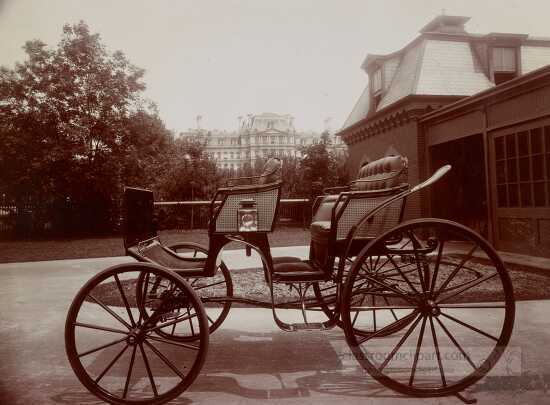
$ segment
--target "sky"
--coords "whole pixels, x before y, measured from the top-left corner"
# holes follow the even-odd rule
[[[54,48],[59,41],[63,24],[85,20],[93,33],[98,33],[109,51],[121,50],[134,65],[145,69],[146,97],[155,102],[167,127],[177,132],[196,127],[196,116],[202,116],[201,127],[209,129],[236,131],[239,116],[269,112],[293,115],[297,130],[323,131],[327,118],[331,130],[339,130],[365,86],[368,77],[359,67],[368,53],[386,54],[399,50],[416,37],[420,28],[439,14],[470,16],[466,30],[475,33],[508,32],[550,37],[550,0],[542,0],[245,0],[163,0],[151,1],[129,0],[0,0],[0,64],[11,68],[25,57],[22,47],[26,40],[39,39]]]

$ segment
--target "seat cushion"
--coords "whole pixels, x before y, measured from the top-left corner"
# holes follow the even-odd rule
[[[297,257],[283,256],[280,257],[274,257],[273,256],[272,261],[274,264],[291,263],[301,262],[303,260]]]
[[[312,218],[312,222],[323,221],[330,221],[331,219],[333,209],[335,204],[339,197],[339,195],[326,195],[328,196],[323,196],[321,201],[318,206]],[[339,201],[339,207],[342,204],[342,200]]]
[[[350,188],[355,191],[370,190],[376,190],[395,187],[402,183],[404,179],[400,175],[407,166],[408,162],[407,159],[401,156],[388,156],[369,163],[361,167],[358,173],[357,179],[350,184]]]
[[[326,280],[326,275],[323,271],[316,268],[307,261],[302,261],[298,262],[291,262],[275,264],[274,265],[273,277],[274,281],[283,282],[298,282],[321,281]]]
[[[330,232],[331,226],[331,221],[317,221],[310,224],[310,229],[311,239],[323,243],[323,242],[327,243]]]

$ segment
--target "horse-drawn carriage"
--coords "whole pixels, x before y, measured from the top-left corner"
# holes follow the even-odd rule
[[[67,354],[75,373],[86,388],[103,400],[119,404],[159,404],[171,400],[185,391],[198,375],[206,357],[210,335],[222,324],[234,302],[270,307],[276,324],[284,331],[323,330],[335,327],[343,328],[348,346],[360,365],[380,383],[403,394],[420,397],[456,395],[483,377],[496,363],[505,349],[512,332],[515,306],[510,279],[498,255],[488,242],[465,226],[446,220],[427,218],[403,221],[405,200],[441,178],[451,167],[442,167],[429,179],[413,187],[406,182],[407,159],[394,155],[371,163],[362,168],[357,179],[345,188],[328,190],[313,203],[309,258],[272,257],[268,237],[274,226],[281,190],[278,161],[270,161],[264,174],[258,177],[234,179],[228,187],[219,189],[210,203],[209,246],[183,242],[166,246],[159,238],[154,227],[152,191],[134,188],[125,188],[125,249],[137,262],[110,267],[90,279],[77,294],[68,312],[65,334]],[[222,249],[231,243],[238,243],[257,253],[262,261],[264,277],[270,292],[271,302],[235,296],[230,271],[221,259]],[[282,285],[294,291],[294,299],[277,297]],[[302,315],[302,322],[283,320],[288,311]]]

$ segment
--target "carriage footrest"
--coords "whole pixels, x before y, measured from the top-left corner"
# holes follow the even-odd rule
[[[320,323],[314,322],[316,323],[297,323],[289,324],[290,327],[290,331],[297,331],[316,330],[326,330],[327,328],[324,323]]]

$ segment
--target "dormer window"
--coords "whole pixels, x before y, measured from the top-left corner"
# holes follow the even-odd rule
[[[373,73],[372,83],[373,93],[376,94],[376,93],[381,91],[382,89],[382,72],[380,68]]]
[[[492,68],[494,81],[496,85],[506,82],[517,77],[517,73],[516,48],[512,47],[492,47]]]
[[[382,70],[383,69],[379,68],[373,72],[372,77],[371,86],[372,84],[372,105],[374,112],[377,109],[382,97],[382,91],[383,83]]]

